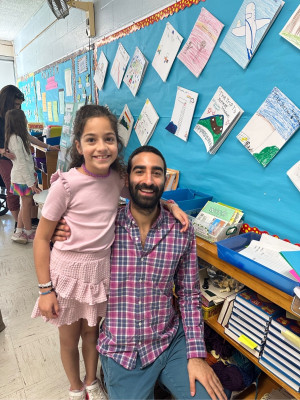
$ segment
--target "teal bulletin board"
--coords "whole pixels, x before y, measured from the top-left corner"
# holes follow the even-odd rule
[[[29,74],[29,75],[23,78],[17,82],[18,87],[22,92],[24,94],[25,100],[22,104],[22,108],[26,116],[28,122],[36,122],[38,121],[38,117],[36,109],[36,98],[35,87],[34,74]]]
[[[94,65],[93,56],[93,51],[91,50],[75,57],[75,78],[76,82],[75,89],[76,90],[75,97],[76,102],[91,103],[95,101],[94,96],[93,63]]]
[[[220,49],[220,45],[241,4],[241,0],[233,0],[229,3],[221,0],[208,0],[176,12],[166,18],[104,45],[97,44],[97,61],[102,49],[109,63],[103,89],[98,94],[100,104],[107,105],[119,117],[126,103],[136,121],[147,98],[149,98],[160,118],[149,144],[155,146],[164,154],[169,168],[180,170],[179,187],[195,189],[213,195],[213,199],[242,209],[245,214],[245,222],[252,226],[296,243],[300,243],[300,194],[288,177],[286,173],[300,158],[300,131],[296,132],[266,168],[262,167],[239,142],[236,137],[275,86],[276,86],[300,108],[300,78],[299,69],[300,53],[298,49],[281,37],[279,33],[298,5],[299,0],[286,0],[284,6],[246,69],[242,69],[230,56]],[[184,37],[180,50],[185,43],[197,19],[203,6],[225,25],[214,50],[201,75],[197,78],[186,68],[180,60],[176,59],[165,84],[151,65],[153,58],[167,21]],[[193,129],[219,85],[245,110],[242,116],[216,154],[212,155],[206,152],[203,142]],[[132,58],[137,45],[149,62],[141,87],[135,98],[123,81],[119,90],[110,75],[110,70],[120,42]],[[198,98],[187,142],[176,137],[165,129],[171,119],[176,93],[178,85],[198,93]],[[132,151],[140,145],[136,134],[133,129],[125,154],[125,160]]]
[[[35,74],[35,86],[37,102],[37,107],[38,121],[42,122],[46,125],[62,125],[63,123],[64,109],[65,103],[74,101],[74,73],[71,59],[65,61],[46,68]]]

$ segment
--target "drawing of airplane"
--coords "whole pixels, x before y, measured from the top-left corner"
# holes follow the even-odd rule
[[[257,30],[270,23],[270,18],[256,19],[255,5],[252,1],[246,6],[245,15],[245,25],[241,25],[239,20],[235,29],[234,27],[232,30],[233,35],[240,37],[245,36],[245,40],[246,44],[248,59],[250,60],[253,54],[254,45],[256,33]]]

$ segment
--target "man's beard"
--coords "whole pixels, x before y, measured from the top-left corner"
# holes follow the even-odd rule
[[[131,197],[132,202],[141,209],[149,210],[153,210],[159,203],[161,197],[164,190],[164,183],[160,186],[143,184],[134,186],[129,181],[129,190]],[[153,196],[149,197],[143,196],[139,193],[139,190],[144,190],[142,189],[148,190],[152,190],[153,192]]]

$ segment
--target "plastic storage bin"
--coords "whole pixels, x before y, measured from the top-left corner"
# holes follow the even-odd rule
[[[205,232],[201,226],[196,220],[196,218],[192,217],[190,217],[196,236],[200,237],[205,240],[209,242],[214,243],[218,241],[238,235],[243,224],[243,222],[242,221],[234,225],[225,226],[223,229],[216,234],[213,234],[213,232],[209,233],[203,233]]]
[[[241,250],[248,246],[252,240],[260,240],[261,235],[252,232],[243,234],[217,242],[218,257],[223,260],[254,276],[288,294],[294,297],[294,287],[298,286],[299,283],[266,267],[261,264],[238,253]]]
[[[166,200],[171,199],[175,201],[183,211],[187,214],[194,217],[198,214],[207,202],[207,201],[212,200],[212,196],[201,192],[190,189],[181,188],[171,191],[165,191],[162,196],[162,199]]]
[[[219,303],[221,304],[210,306],[211,307],[207,307],[203,305],[202,304],[203,319],[206,320],[213,316],[214,315],[216,315],[220,313],[223,303]]]

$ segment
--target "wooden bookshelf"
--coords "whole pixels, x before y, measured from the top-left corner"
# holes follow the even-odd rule
[[[197,237],[197,255],[201,258],[209,263],[255,291],[286,310],[296,315],[291,309],[291,306],[293,298],[289,295],[251,275],[232,265],[218,258],[217,250],[217,246]],[[209,326],[225,339],[262,370],[271,380],[274,384],[274,389],[279,385],[289,392],[295,399],[300,400],[300,394],[274,375],[260,364],[257,358],[224,333],[224,327],[220,325],[217,321],[218,316],[213,316],[205,321]],[[270,386],[270,379],[267,381]]]
[[[44,148],[34,144],[31,144],[32,147],[34,151],[35,156],[39,158],[45,158],[46,162],[47,172],[46,172],[41,169],[38,170],[41,172],[42,178],[42,183],[38,186],[43,190],[47,190],[50,186],[50,180],[51,176],[56,170],[58,154],[58,150],[54,150],[48,151]]]

